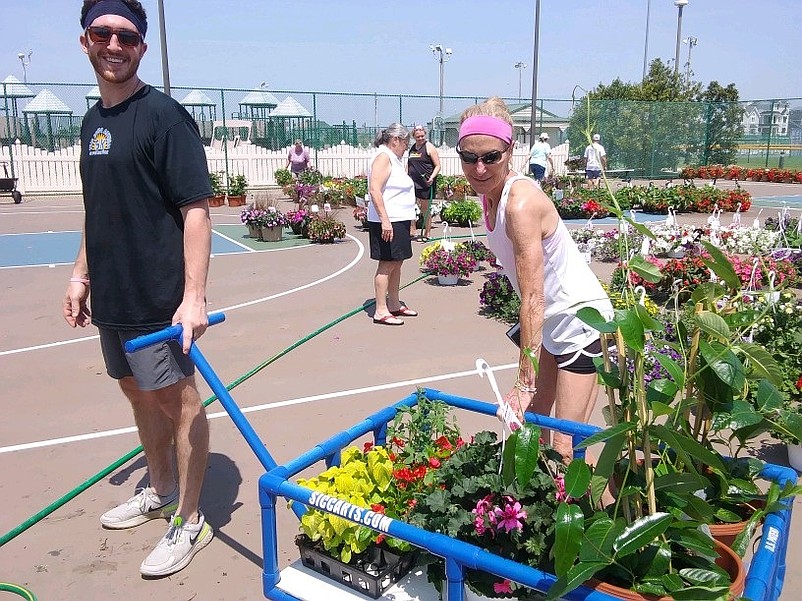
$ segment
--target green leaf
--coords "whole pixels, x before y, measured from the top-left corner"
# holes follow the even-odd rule
[[[642,223],[635,221],[628,217],[624,217],[624,221],[625,221],[642,235],[656,241],[656,235],[651,231],[649,227]]]
[[[708,466],[722,474],[726,473],[725,467],[720,455],[713,452],[694,439],[661,425],[654,425],[651,430],[657,437],[668,445],[670,449],[674,450],[683,461],[688,469],[694,471],[693,462],[694,459]]]
[[[606,516],[597,517],[598,513],[593,522],[585,533],[579,554],[579,558],[581,562],[592,561],[598,561],[601,557],[612,563],[612,547],[615,540],[623,530],[626,522],[622,519],[615,521]]]
[[[555,566],[555,573],[558,577],[566,575],[574,563],[579,553],[584,529],[584,516],[579,506],[561,502],[558,506],[555,527],[555,542],[552,550]]]
[[[723,598],[728,591],[728,584],[727,586],[709,587],[703,587],[697,586],[693,587],[689,587],[672,592],[672,596],[675,601],[717,601]]]
[[[565,492],[568,497],[573,498],[580,498],[586,494],[591,480],[591,470],[583,459],[573,459],[566,470],[565,479]]]
[[[764,379],[759,382],[757,390],[756,400],[759,410],[764,411],[771,411],[779,408],[784,405],[785,400],[784,395],[780,392],[776,386],[767,380]]]
[[[740,280],[728,258],[718,247],[706,241],[702,241],[702,244],[707,251],[711,258],[709,259],[703,258],[704,264],[709,268],[728,286],[734,290],[740,290],[742,285]]]
[[[731,336],[731,331],[725,320],[719,315],[709,311],[704,311],[695,315],[693,319],[697,326],[704,332],[716,338],[721,342],[727,342]]]
[[[508,437],[504,448],[502,460],[502,480],[505,486],[509,486],[514,481],[515,477],[516,447],[519,434],[519,430],[517,430]]]
[[[669,513],[661,512],[645,516],[636,520],[623,531],[616,539],[613,545],[616,558],[624,557],[637,551],[653,541],[667,530],[674,518]]]
[[[646,330],[651,331],[664,331],[665,327],[661,322],[653,318],[645,307],[639,303],[635,305],[635,309]]]
[[[646,398],[649,403],[659,402],[667,404],[673,400],[678,390],[677,385],[670,380],[664,379],[658,379],[649,383],[646,393]]]
[[[639,352],[643,352],[645,345],[645,333],[643,324],[634,310],[615,310],[617,324],[627,347],[635,350]]]
[[[607,321],[596,308],[590,307],[583,307],[577,311],[576,316],[583,322],[602,333],[616,333],[617,327],[614,321]]]
[[[734,353],[720,343],[716,342],[708,342],[704,340],[700,340],[699,347],[700,353],[708,366],[722,382],[735,389],[741,389],[745,382],[745,377],[743,365]]]
[[[708,479],[697,474],[681,472],[672,472],[665,475],[657,477],[654,482],[655,490],[665,489],[674,492],[693,492],[702,490],[710,484]]]
[[[652,413],[654,414],[654,417],[659,417],[672,414],[674,412],[673,408],[666,404],[658,401],[652,401],[651,404]]]
[[[668,373],[679,389],[685,388],[685,376],[683,368],[671,357],[661,352],[657,352],[652,354],[652,355]]]
[[[663,277],[659,267],[649,262],[643,257],[639,255],[635,255],[629,262],[628,265],[638,276],[647,281],[653,283],[657,283],[661,281]]]
[[[523,427],[516,431],[517,437],[515,444],[515,474],[519,485],[523,488],[531,479],[538,466],[540,447],[539,443],[540,431],[540,427],[527,423]]]
[[[783,382],[783,370],[774,358],[763,346],[753,343],[741,343],[737,347],[743,355],[748,365],[754,372],[759,377],[767,379],[777,387],[781,387]]]
[[[727,429],[736,431],[746,427],[755,425],[763,421],[763,417],[756,413],[751,403],[748,403],[742,400],[734,400],[729,410],[717,412],[713,415],[712,426],[714,430],[722,430]]]
[[[571,568],[565,576],[559,577],[547,592],[546,601],[554,601],[559,600],[562,596],[578,587],[608,565],[606,562],[594,561],[596,562],[581,562]]]

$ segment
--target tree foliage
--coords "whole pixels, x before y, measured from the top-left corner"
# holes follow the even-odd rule
[[[609,168],[639,168],[644,175],[658,175],[662,172],[674,172],[683,164],[706,163],[708,159],[728,163],[723,159],[733,156],[739,132],[742,109],[736,103],[739,94],[733,83],[725,88],[716,82],[711,82],[706,90],[702,91],[702,84],[675,72],[659,58],[651,62],[647,77],[642,82],[632,83],[616,79],[609,84],[600,84],[579,101],[574,110],[569,126],[570,154],[581,155],[594,133],[600,133],[608,156]]]

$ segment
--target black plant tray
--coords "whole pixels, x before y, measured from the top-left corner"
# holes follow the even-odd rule
[[[382,547],[373,545],[352,560],[351,564],[346,564],[331,556],[304,534],[296,536],[295,541],[299,549],[303,565],[349,588],[373,599],[377,599],[389,588],[409,572],[415,564],[415,551],[399,554]]]

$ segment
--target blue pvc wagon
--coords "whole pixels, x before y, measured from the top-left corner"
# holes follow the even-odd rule
[[[361,437],[372,433],[376,445],[384,444],[388,423],[395,417],[398,407],[416,405],[418,395],[414,393],[398,402],[375,413],[344,431],[322,442],[284,465],[278,465],[243,414],[225,386],[194,343],[189,355],[267,472],[259,479],[259,495],[262,517],[263,591],[266,598],[276,601],[313,601],[281,587],[281,572],[279,562],[277,520],[278,497],[293,501],[293,511],[300,517],[314,500],[315,492],[292,482],[300,472],[320,462],[327,466],[338,465],[341,451]],[[485,571],[544,592],[557,580],[554,575],[499,557],[473,545],[420,529],[395,519],[358,521],[376,530],[409,542],[445,559],[448,601],[463,600],[463,575],[466,568]],[[781,593],[786,569],[786,558],[793,499],[789,499],[784,509],[767,515],[762,530],[762,535],[749,567],[743,597],[753,601],[777,601]],[[575,445],[601,428],[527,413],[527,421],[572,435]],[[453,407],[495,417],[496,406],[489,403],[446,394],[437,390],[424,389],[427,398],[444,402]],[[133,351],[169,339],[181,340],[181,326],[172,327],[127,343],[127,351]],[[760,475],[781,485],[798,480],[794,469],[768,463]],[[615,597],[580,586],[564,597],[569,600],[615,601]],[[221,323],[225,318],[221,312],[209,316],[210,324]],[[314,508],[327,511],[325,504]],[[340,503],[338,515],[344,514]]]

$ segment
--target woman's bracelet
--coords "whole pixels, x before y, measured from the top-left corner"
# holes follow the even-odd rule
[[[70,277],[69,281],[72,283],[81,283],[87,286],[91,285],[90,284],[90,280],[89,278],[79,277]]]
[[[529,393],[536,393],[537,388],[533,386],[529,386],[518,380],[517,379],[513,387],[522,392]]]

